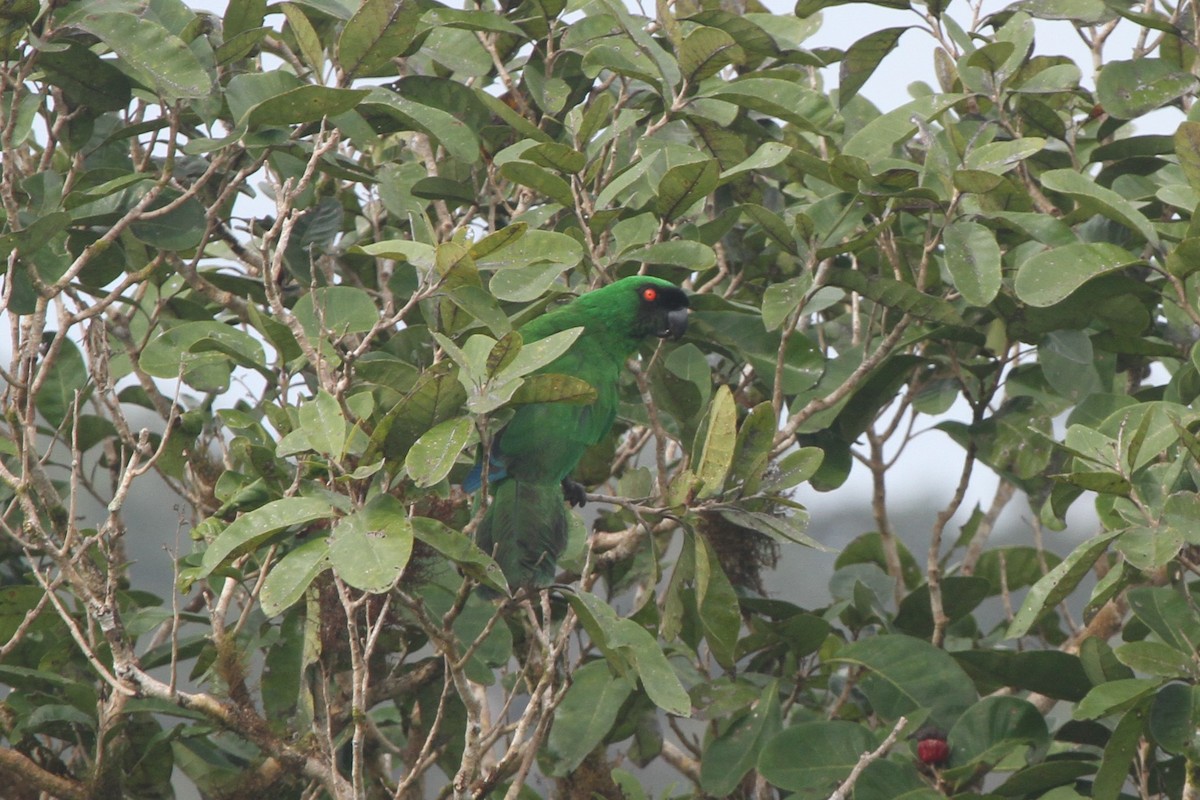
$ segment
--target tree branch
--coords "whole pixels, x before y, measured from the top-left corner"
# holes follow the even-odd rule
[[[894,745],[900,733],[907,724],[907,718],[902,716],[898,719],[891,732],[875,751],[864,752],[848,776],[830,796],[828,800],[846,800],[850,795],[855,784],[867,766],[887,754]]]

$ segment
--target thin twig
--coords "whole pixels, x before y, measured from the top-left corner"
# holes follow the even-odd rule
[[[895,744],[900,733],[907,724],[907,718],[902,716],[897,721],[891,732],[876,750],[863,753],[848,776],[830,796],[828,800],[847,800],[855,784],[867,766],[887,754]]]

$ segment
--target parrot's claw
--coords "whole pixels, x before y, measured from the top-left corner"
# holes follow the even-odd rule
[[[564,498],[572,507],[583,507],[587,504],[586,489],[582,484],[568,479],[564,479],[561,484]]]

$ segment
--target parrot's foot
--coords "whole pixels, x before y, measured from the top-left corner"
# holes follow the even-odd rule
[[[565,478],[561,483],[564,499],[572,506],[582,507],[586,505],[587,500],[585,487],[579,483]]]

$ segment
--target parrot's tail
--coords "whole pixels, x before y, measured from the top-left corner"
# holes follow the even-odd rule
[[[477,531],[477,542],[481,549],[495,558],[513,591],[522,588],[542,588],[553,584],[557,568],[556,563],[567,543],[568,518],[561,483],[533,482],[510,478],[493,485],[494,497]]]

